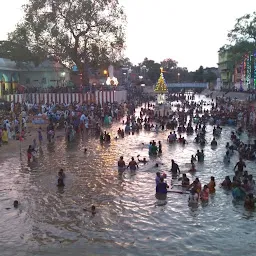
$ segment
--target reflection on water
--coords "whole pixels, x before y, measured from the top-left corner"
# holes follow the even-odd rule
[[[0,236],[1,256],[12,255],[90,255],[222,255],[238,255],[242,254],[255,255],[256,246],[254,242],[255,233],[255,213],[244,210],[242,203],[232,203],[231,194],[219,188],[207,205],[200,205],[196,208],[188,207],[187,200],[189,196],[181,194],[168,194],[168,203],[160,207],[155,206],[155,175],[156,169],[150,167],[151,163],[141,167],[135,176],[126,175],[124,179],[118,178],[116,165],[119,155],[123,155],[127,163],[132,156],[148,157],[147,147],[141,143],[148,144],[150,140],[162,141],[163,147],[163,155],[158,159],[151,159],[163,163],[159,168],[166,171],[170,168],[170,159],[175,159],[180,166],[181,170],[186,170],[191,156],[198,148],[193,142],[194,136],[187,137],[189,144],[185,146],[179,145],[167,145],[166,140],[169,131],[156,133],[143,131],[138,135],[131,135],[119,140],[113,140],[110,145],[101,145],[96,138],[78,138],[76,142],[67,145],[63,137],[59,137],[55,143],[44,146],[37,161],[28,167],[25,155],[21,158],[12,156],[8,159],[1,159],[0,187],[1,217]],[[196,175],[200,177],[204,184],[210,180],[210,176],[215,176],[218,185],[226,175],[232,175],[234,165],[237,160],[237,154],[232,158],[229,166],[223,165],[223,157],[225,150],[225,145],[230,136],[231,127],[224,127],[222,134],[218,140],[219,146],[213,151],[208,143],[205,147],[205,162],[197,166],[198,171]],[[66,186],[62,189],[56,188],[57,172],[61,167],[65,170],[67,177],[65,181]],[[99,212],[94,216],[82,210],[89,208],[93,203]],[[21,202],[19,209],[6,210],[16,198]],[[208,142],[212,139],[212,127],[207,125],[207,134],[206,138]],[[246,162],[249,171],[255,174],[253,162]],[[110,130],[114,136],[120,124],[115,124]],[[84,151],[85,146],[88,150],[85,155]],[[243,140],[248,140],[244,134]],[[168,177],[169,183],[172,178]]]

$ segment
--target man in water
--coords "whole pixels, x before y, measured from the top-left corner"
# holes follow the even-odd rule
[[[180,175],[180,170],[178,165],[177,162],[176,164],[174,160],[170,160],[172,161],[172,165],[171,170],[173,176],[177,176],[178,175],[178,171]]]
[[[245,163],[242,159],[241,157],[235,166],[234,168],[234,172],[237,166],[238,167],[238,171],[239,173],[243,173],[243,168],[245,167],[246,169],[246,167]]]
[[[159,200],[166,200],[167,196],[167,188],[169,188],[169,186],[164,182],[164,178],[162,177],[160,177],[160,182],[157,184],[156,189],[156,198]]]
[[[182,186],[185,187],[189,186],[190,185],[190,181],[188,177],[187,178],[186,174],[183,174],[182,179],[181,177]]]
[[[127,168],[130,168],[131,172],[134,173],[135,173],[136,169],[138,168],[138,164],[137,163],[134,159],[134,157],[132,157],[131,160],[128,165]]]
[[[126,165],[125,164],[124,159],[123,161],[123,156],[121,156],[118,162],[118,170],[119,174],[122,174],[124,170]]]

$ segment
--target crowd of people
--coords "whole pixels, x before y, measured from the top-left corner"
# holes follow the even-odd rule
[[[234,129],[230,136],[230,142],[226,146],[226,152],[223,158],[224,164],[230,164],[230,160],[236,150],[241,158],[233,169],[239,168],[234,174],[232,182],[229,176],[226,176],[223,182],[219,186],[223,189],[230,190],[234,200],[244,200],[244,206],[248,209],[254,209],[254,204],[255,182],[252,174],[248,174],[248,171],[244,170],[246,166],[242,159],[251,160],[255,160],[256,146],[256,139],[253,144],[244,143],[239,137],[243,132],[247,132],[251,137],[256,131],[255,113],[253,108],[245,103],[223,98],[219,98],[208,103],[204,101],[198,102],[183,99],[176,106],[176,110],[171,110],[163,116],[154,111],[154,106],[149,104],[147,109],[142,108],[138,117],[133,113],[127,116],[127,120],[125,124],[125,132],[136,131],[143,129],[154,132],[171,130],[167,139],[167,143],[181,143],[185,146],[187,142],[182,134],[190,135],[195,134],[194,144],[195,142],[202,150],[197,150],[196,154],[191,156],[191,167],[185,172],[196,174],[196,161],[204,163],[204,152],[203,148],[207,142],[205,136],[208,132],[206,126],[208,124],[212,125],[212,140],[209,142],[213,150],[219,145],[216,139],[220,137],[222,133],[222,126],[228,125],[233,127]],[[171,183],[166,182],[167,175],[158,171],[156,174],[156,198],[160,200],[166,200],[168,193],[189,193],[188,201],[190,205],[197,205],[200,201],[204,203],[210,199],[210,195],[215,193],[216,187],[215,177],[210,177],[208,183],[202,186],[198,176],[192,183],[184,172],[180,178],[181,172],[179,166],[173,159],[170,170],[170,175],[172,179]],[[135,161],[133,157],[130,163],[127,166],[121,156],[118,162],[119,175],[122,174],[129,167],[134,175],[137,166],[137,161],[146,164],[151,161],[146,159]],[[157,143],[153,140],[148,144],[149,156],[159,156],[162,152],[162,141]],[[178,191],[173,189],[175,186],[183,188]],[[153,167],[157,169],[157,164]]]
[[[70,142],[74,139],[76,134],[82,134],[92,127],[93,132],[98,135],[101,143],[111,141],[110,134],[103,131],[102,127],[111,125],[114,120],[120,120],[125,116],[123,123],[124,127],[118,129],[116,138],[123,138],[128,134],[134,134],[142,129],[156,132],[169,130],[166,144],[180,143],[186,147],[187,141],[184,135],[195,136],[194,143],[201,147],[190,159],[191,165],[185,172],[196,174],[196,162],[204,163],[204,152],[203,148],[207,142],[205,137],[208,132],[205,124],[212,124],[212,140],[210,144],[212,148],[219,147],[216,138],[221,136],[223,125],[233,125],[234,131],[231,135],[231,141],[226,145],[227,150],[223,160],[225,164],[230,164],[230,160],[236,150],[241,158],[235,167],[239,168],[231,181],[228,175],[220,185],[223,189],[232,190],[233,200],[244,200],[246,208],[254,208],[254,183],[253,176],[244,170],[245,164],[242,159],[254,160],[256,151],[256,141],[252,144],[245,143],[238,137],[245,131],[251,136],[256,132],[256,116],[253,108],[242,102],[231,101],[221,97],[208,103],[204,101],[196,102],[193,96],[186,97],[182,96],[179,103],[173,103],[171,108],[162,116],[156,111],[153,104],[149,103],[142,109],[137,117],[135,111],[138,102],[131,101],[127,103],[107,103],[102,106],[95,104],[56,104],[56,103],[40,105],[25,104],[20,106],[12,106],[11,113],[3,122],[3,126],[0,130],[1,142],[8,143],[8,139],[26,138],[27,124],[34,115],[47,117],[46,137],[49,143],[54,142],[55,130],[64,128],[67,141]],[[168,192],[189,193],[189,204],[198,204],[199,200],[205,202],[209,200],[209,195],[215,193],[216,186],[215,177],[209,177],[209,182],[202,187],[199,177],[191,182],[186,174],[181,172],[178,164],[172,159],[170,170],[171,184],[167,184],[166,180],[169,175],[158,171],[156,177],[156,199],[165,200]],[[149,142],[148,147],[149,160],[137,158],[137,162],[133,156],[127,165],[121,155],[118,164],[118,171],[121,176],[128,168],[134,176],[141,163],[146,164],[151,161],[151,158],[155,159],[163,153],[162,142],[153,140]],[[37,140],[40,146],[44,139],[43,130],[40,126],[37,130],[38,138],[33,140],[33,144],[29,146],[27,152],[28,162],[32,161],[38,149]],[[61,187],[65,186],[65,175],[63,169],[58,175],[57,185]],[[174,191],[174,186],[181,187],[180,191]],[[158,162],[154,168],[158,168]],[[21,113],[20,117],[17,113]]]

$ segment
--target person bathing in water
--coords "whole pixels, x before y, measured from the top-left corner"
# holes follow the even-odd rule
[[[196,160],[197,162],[196,156],[195,158],[193,154],[191,157],[191,164],[195,162]]]
[[[166,200],[167,196],[167,189],[170,187],[167,185],[168,184],[164,182],[164,177],[160,177],[160,181],[156,186],[156,195],[155,195],[158,200]]]
[[[123,160],[123,156],[121,156],[118,162],[118,173],[121,174],[123,173],[126,167],[125,161]]]
[[[211,145],[212,147],[216,147],[217,146],[217,142],[215,138],[213,138],[212,142],[211,140]]]
[[[172,165],[171,169],[172,175],[173,177],[177,177],[178,175],[178,171],[180,175],[180,170],[178,165],[172,158],[171,162],[172,160]]]
[[[186,187],[190,185],[190,181],[188,177],[185,175],[187,174],[183,174],[181,179],[180,177],[179,180],[181,180],[182,184],[182,187]]]
[[[145,157],[141,160],[140,158],[139,160],[140,155],[137,156],[138,162],[146,164],[148,162]]]
[[[137,163],[134,159],[134,157],[132,157],[130,162],[129,163],[127,167],[127,169],[130,168],[132,174],[134,174],[137,168],[139,168],[138,164]]]

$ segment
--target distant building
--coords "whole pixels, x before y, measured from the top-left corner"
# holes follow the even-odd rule
[[[70,81],[70,70],[62,64],[58,62],[50,60],[43,61],[38,67],[31,63],[17,63],[8,59],[0,58],[0,97],[5,94],[10,94],[15,93],[20,85],[26,87],[39,87],[43,88],[59,86],[63,86],[67,85]]]
[[[221,82],[223,89],[229,89],[233,87],[232,84],[233,67],[233,63],[229,60],[229,53],[226,51],[223,52],[219,51],[218,55],[218,67],[220,75],[221,81]]]

